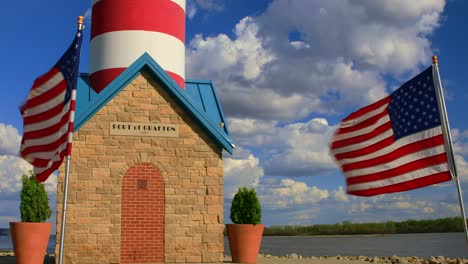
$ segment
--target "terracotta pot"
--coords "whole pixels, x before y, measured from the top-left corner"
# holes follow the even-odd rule
[[[253,224],[227,224],[226,226],[230,249],[232,258],[232,262],[237,263],[256,263],[261,243],[264,226],[263,224],[251,225]]]
[[[16,260],[16,264],[43,264],[52,228],[52,223],[40,223],[18,222],[10,222],[10,228],[14,251]]]

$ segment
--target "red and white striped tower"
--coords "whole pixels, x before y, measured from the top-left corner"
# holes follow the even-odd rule
[[[146,51],[183,89],[185,85],[185,0],[93,0],[91,32],[91,39],[89,68],[91,85],[96,92],[100,92]]]

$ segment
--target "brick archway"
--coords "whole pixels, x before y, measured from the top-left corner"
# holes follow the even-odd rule
[[[141,163],[133,166],[127,170],[122,179],[121,216],[121,245],[120,258],[122,264],[129,263],[151,263],[164,261],[164,181],[159,169],[148,163]]]

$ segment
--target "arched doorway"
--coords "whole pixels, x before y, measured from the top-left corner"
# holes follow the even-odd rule
[[[164,261],[164,181],[159,169],[148,163],[140,163],[129,168],[123,177],[122,182],[121,213],[121,263],[151,263]]]

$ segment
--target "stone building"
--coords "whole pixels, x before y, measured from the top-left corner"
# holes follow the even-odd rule
[[[234,146],[212,83],[208,81],[185,81],[185,91],[179,87],[151,56],[145,53],[98,94],[91,89],[87,75],[82,74],[78,80],[76,113],[69,187],[64,257],[65,263],[151,263],[174,262],[216,262],[223,260],[223,171],[222,150],[232,153]],[[60,233],[63,199],[64,175],[62,166],[58,178],[56,256],[59,252]]]

